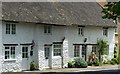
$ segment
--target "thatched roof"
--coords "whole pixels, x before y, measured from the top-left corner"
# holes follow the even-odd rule
[[[58,25],[85,25],[102,26],[110,26],[115,27],[115,23],[114,25],[113,20],[103,19],[102,18],[102,12],[101,14],[102,9],[99,5],[98,3],[94,2],[3,2],[2,5],[2,20],[11,21],[29,22],[38,23],[55,24]]]

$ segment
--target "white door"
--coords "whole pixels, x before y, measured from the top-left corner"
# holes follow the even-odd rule
[[[29,55],[29,51],[30,51],[28,47],[29,46],[22,46],[22,60],[21,67],[22,65],[22,70],[29,70],[30,68],[29,57],[30,59]]]
[[[44,50],[45,58],[45,67],[48,68],[50,67],[50,50],[51,46],[45,46]]]

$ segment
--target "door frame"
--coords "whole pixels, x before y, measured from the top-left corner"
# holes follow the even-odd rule
[[[21,66],[22,70],[29,70],[30,68],[30,61],[31,63],[30,59],[30,55],[31,45],[21,45],[21,59],[22,57]],[[27,58],[23,58],[23,52],[22,51],[23,47],[27,47],[28,49],[28,54]],[[25,64],[27,64],[27,68],[23,68],[23,65],[22,65],[25,59],[26,59],[27,63]],[[23,59],[24,59],[24,60],[23,61]]]
[[[48,47],[49,49],[49,53],[48,64],[48,68],[51,68],[52,60],[52,45],[49,44],[45,45],[44,46],[44,57],[46,62],[45,52],[45,48]],[[45,67],[46,67],[46,66],[45,65]]]

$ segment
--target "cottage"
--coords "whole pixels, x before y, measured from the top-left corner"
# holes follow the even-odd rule
[[[96,44],[97,44],[97,40],[102,38],[108,41],[108,46],[109,44],[108,50],[109,54],[108,58],[110,59],[113,58],[114,48],[114,37],[115,29],[116,25],[111,21],[113,20],[104,19],[100,18],[102,17],[101,10],[102,10],[99,4],[95,2],[70,2],[66,3],[62,2],[61,3],[57,2],[45,2],[47,3],[41,2],[43,3],[37,2],[28,2],[30,3],[24,2],[3,2],[2,5],[2,18],[0,26],[0,69],[2,72],[11,71],[27,70],[30,68],[30,64],[33,60],[37,65],[37,68],[41,70],[41,69],[46,68],[56,68],[54,67],[60,68],[65,67],[68,61],[68,60],[72,60],[77,57],[80,57],[87,61],[88,59],[88,55],[93,51],[97,53],[97,49]]]

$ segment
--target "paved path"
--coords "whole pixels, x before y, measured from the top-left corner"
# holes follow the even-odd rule
[[[40,70],[36,71],[31,71],[34,72],[80,72],[91,71],[95,71],[108,70],[116,70],[120,69],[118,65],[114,65],[110,66],[93,66],[95,67],[91,66],[87,68],[65,68],[61,69],[63,68],[57,69],[59,68],[55,69],[46,69],[39,71]],[[30,71],[23,71],[26,72],[32,72]]]
[[[57,69],[46,69],[39,71],[41,70],[34,71],[30,71],[16,72],[7,72],[9,73],[5,72],[7,73],[1,73],[4,74],[120,74],[120,69],[118,65],[113,65],[115,66],[101,66],[95,67],[81,68],[71,68]]]

